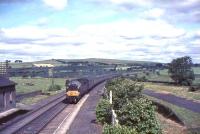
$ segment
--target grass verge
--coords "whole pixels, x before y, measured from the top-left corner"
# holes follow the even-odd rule
[[[26,105],[29,105],[34,104],[40,101],[41,100],[45,99],[50,96],[46,95],[36,95],[38,96],[26,98],[20,101],[20,103],[22,103]]]

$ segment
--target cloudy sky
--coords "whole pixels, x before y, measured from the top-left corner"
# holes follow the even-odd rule
[[[187,55],[192,57],[193,62],[200,63],[200,0],[0,0],[0,62],[7,59],[12,60],[20,59],[24,61],[31,61],[56,58],[63,59],[92,58],[106,58],[130,60],[139,60],[165,62],[169,62],[174,58]]]

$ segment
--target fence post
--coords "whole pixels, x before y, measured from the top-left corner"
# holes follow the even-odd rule
[[[117,115],[116,114],[114,110],[113,109],[112,107],[112,125],[118,125]],[[111,105],[112,103],[112,91],[110,89],[109,96],[109,101]]]
[[[109,100],[110,98],[110,104],[112,104],[112,90],[110,90],[110,95]]]

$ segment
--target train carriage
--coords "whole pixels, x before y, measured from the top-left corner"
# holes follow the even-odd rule
[[[69,83],[66,87],[66,100],[70,103],[77,103],[81,98],[81,97],[87,93],[94,87],[98,84],[104,81],[112,78],[118,76],[116,75],[100,75],[102,76],[92,77],[82,78],[71,80]]]

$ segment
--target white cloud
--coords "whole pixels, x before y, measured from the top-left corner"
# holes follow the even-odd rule
[[[114,37],[122,35],[125,36],[134,38],[141,37],[147,37],[154,36],[161,37],[172,38],[180,36],[184,34],[185,32],[185,30],[183,29],[177,28],[170,24],[164,21],[160,20],[153,21],[151,20],[146,20],[140,19],[142,20],[132,21],[125,21],[127,20],[115,22],[104,24],[88,25],[84,25],[80,27],[79,26],[78,32],[82,32],[80,33],[86,32],[86,35],[89,35],[94,36],[94,35],[98,36],[102,36],[106,38],[110,37]]]
[[[186,30],[178,28],[162,20],[158,19],[153,21],[141,19],[136,21],[128,21],[126,20],[103,24],[83,25],[78,28],[74,31],[70,31],[66,28],[48,28],[30,27],[28,26],[24,27],[20,27],[9,29],[3,29],[4,36],[10,40],[18,38],[19,39],[31,39],[31,45],[29,41],[20,44],[8,43],[0,44],[0,50],[4,50],[10,52],[6,55],[12,55],[13,58],[16,53],[16,57],[19,57],[20,54],[25,60],[31,60],[30,56],[34,60],[38,60],[38,54],[40,59],[44,59],[59,58],[88,58],[92,57],[101,58],[113,58],[135,60],[150,60],[155,61],[170,62],[171,58],[177,56],[176,52],[180,52],[183,53],[187,51],[187,42],[182,43],[182,38],[187,37]],[[18,56],[15,50],[21,51],[21,52]],[[24,55],[28,55],[28,58],[25,58]]]
[[[44,32],[40,32],[42,31],[38,28],[36,27],[26,26],[22,26],[24,27],[8,28],[3,28],[2,31],[4,33],[5,37],[10,38],[19,38],[34,39],[40,39],[45,38],[47,37],[45,33],[44,35]]]
[[[141,14],[145,16],[143,17],[152,18],[159,18],[164,15],[165,12],[164,9],[156,8],[154,8],[150,10],[144,12],[144,14]]]
[[[44,39],[49,37],[50,36],[67,36],[69,33],[68,29],[64,28],[42,28],[35,26],[20,26],[22,27],[8,28],[3,28],[1,31],[5,34],[3,35],[7,38],[13,39],[11,38],[16,39]]]
[[[151,4],[151,1],[147,0],[110,0],[112,3],[117,4],[128,4],[141,5],[146,6]]]
[[[199,3],[200,1],[200,0],[186,0],[184,1],[180,4],[186,6],[187,5],[191,5],[197,3]]]
[[[53,8],[57,10],[61,10],[65,8],[67,6],[68,0],[43,0],[46,5]]]
[[[38,19],[35,24],[41,26],[45,25],[49,22],[48,18],[44,17],[43,17],[39,19]]]

